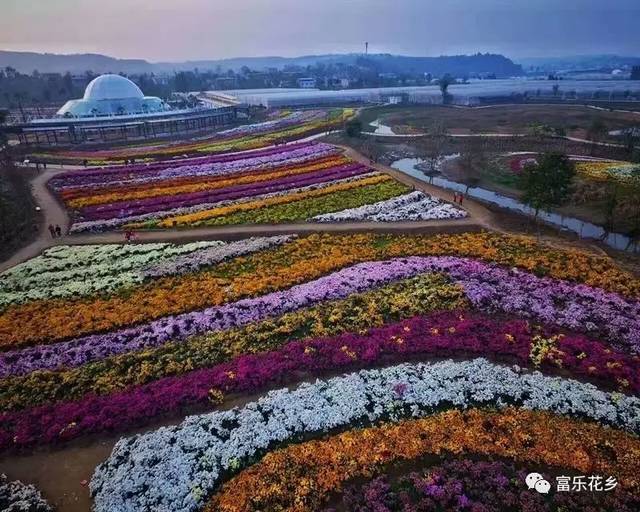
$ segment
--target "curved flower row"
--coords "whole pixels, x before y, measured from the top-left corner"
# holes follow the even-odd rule
[[[5,512],[51,512],[53,510],[40,493],[33,485],[27,485],[19,481],[9,481],[5,474],[0,474],[0,509]]]
[[[196,271],[201,268],[235,257],[275,247],[291,240],[292,236],[275,236],[277,237],[254,238],[228,243],[218,242],[197,242],[179,245],[165,243],[137,245],[89,245],[79,250],[66,246],[60,246],[46,251],[41,255],[0,275],[0,306],[56,297],[83,296],[99,293],[110,293],[142,283],[145,279]],[[87,257],[82,265],[75,257],[81,257],[86,252]]]
[[[62,366],[74,366],[116,354],[161,345],[170,341],[184,340],[190,336],[216,330],[228,329],[282,314],[326,300],[339,298],[395,280],[427,272],[446,272],[454,282],[462,287],[471,304],[480,310],[521,315],[548,324],[554,324],[582,332],[593,333],[634,352],[640,351],[640,303],[598,289],[547,278],[542,278],[517,270],[509,270],[473,260],[449,257],[409,257],[380,262],[363,263],[288,289],[199,311],[166,317],[139,326],[115,330],[105,334],[94,334],[50,345],[41,345],[0,354],[0,376],[21,374],[38,369],[52,369]]]
[[[118,202],[112,204],[89,206],[80,210],[81,220],[97,220],[151,213],[177,207],[185,207],[231,199],[237,199],[266,193],[309,185],[315,183],[334,180],[369,172],[368,168],[359,164],[343,160],[317,170],[311,170],[304,174],[281,177],[268,181],[235,185],[222,189],[198,191],[188,193],[147,198]]]
[[[267,171],[284,164],[294,165],[340,153],[336,147],[322,143],[306,142],[266,149],[246,154],[241,153],[221,156],[164,161],[139,165],[132,165],[64,172],[53,177],[48,183],[50,187],[66,199],[86,196],[101,190],[109,190],[149,183],[166,182],[176,178],[211,177],[230,177],[263,170]]]
[[[466,459],[453,459],[419,471],[405,472],[398,477],[382,475],[361,485],[349,485],[337,502],[341,510],[356,512],[403,510],[419,510],[423,512],[438,512],[444,510],[468,510],[478,512],[501,512],[505,510],[583,512],[587,510],[609,510],[619,512],[633,512],[640,509],[640,498],[618,487],[604,492],[606,478],[601,476],[600,491],[560,492],[547,497],[537,492],[523,492],[528,471],[517,468],[512,462],[496,461],[489,462]],[[542,472],[542,477],[549,482],[555,482],[554,475]],[[325,512],[336,512],[333,507]]]
[[[86,231],[102,231],[126,226],[135,229],[139,227],[146,228],[152,228],[162,225],[166,227],[173,226],[173,220],[162,224],[165,219],[187,215],[209,210],[255,201],[263,200],[322,189],[338,185],[350,183],[363,179],[380,175],[375,171],[330,181],[314,183],[310,185],[235,199],[229,199],[211,203],[202,203],[195,206],[181,207],[144,214],[127,216],[103,220],[75,222],[70,229],[71,234]]]
[[[413,255],[459,255],[531,271],[536,274],[583,283],[619,293],[630,298],[640,295],[640,281],[629,273],[618,269],[610,260],[574,251],[563,251],[538,245],[530,238],[505,236],[492,233],[475,233],[461,235],[413,236],[385,236],[366,234],[336,236],[332,235],[313,235],[299,238],[276,249],[241,258],[177,278],[167,277],[146,283],[127,291],[126,298],[122,294],[69,300],[40,300],[10,307],[0,315],[0,345],[10,345],[16,340],[27,342],[59,340],[99,330],[104,331],[165,316],[203,308],[250,295],[256,295],[298,284],[355,263],[371,260]]]
[[[342,211],[335,213],[325,214],[314,217],[313,220],[324,222],[349,221],[378,221],[387,222],[461,218],[467,216],[465,211],[452,205],[418,191],[416,191],[388,200]]]
[[[566,374],[593,379],[606,388],[616,384],[624,391],[640,392],[639,361],[611,351],[607,347],[581,337],[560,335],[545,336],[521,321],[497,322],[473,315],[465,317],[460,311],[421,317],[373,330],[363,335],[345,334],[335,337],[291,342],[272,352],[238,355],[228,350],[235,358],[223,364],[227,337],[219,336],[219,345],[214,345],[213,367],[169,377],[101,396],[95,396],[110,391],[101,387],[107,376],[100,375],[99,368],[86,368],[60,375],[52,374],[50,381],[40,372],[31,381],[8,383],[0,388],[2,408],[19,407],[42,402],[48,404],[1,415],[0,448],[55,442],[106,430],[121,431],[149,421],[159,415],[175,414],[189,406],[205,406],[223,399],[227,393],[255,393],[275,384],[291,384],[300,379],[300,375],[317,375],[327,371],[346,370],[416,357],[435,357],[479,355],[553,371],[560,367]],[[118,368],[125,374],[110,385],[124,388],[128,375],[136,371],[135,363],[128,367],[126,361],[105,365],[107,369]],[[172,374],[181,363],[169,352]],[[268,339],[265,344],[245,347],[250,353],[274,342]],[[76,401],[55,402],[75,395],[84,397]],[[87,390],[96,380],[99,388]],[[163,358],[154,363],[159,367],[164,362]]]
[[[179,156],[199,153],[214,154],[263,148],[279,142],[296,140],[337,127],[354,114],[353,109],[336,109],[331,111],[319,110],[294,111],[276,120],[241,126],[235,129],[225,130],[211,137],[166,144],[151,143],[140,144],[113,149],[82,151],[59,151],[51,153],[39,153],[34,156],[40,159],[45,158],[73,162],[87,160],[92,164],[99,165],[110,161],[134,158]]]
[[[173,199],[191,197],[196,193],[212,193],[217,190],[238,186],[263,182],[273,182],[277,179],[290,178],[337,167],[348,164],[349,160],[339,154],[325,157],[319,157],[299,163],[286,162],[282,165],[269,170],[259,169],[246,172],[216,177],[209,176],[192,178],[185,177],[139,185],[129,185],[115,188],[109,187],[104,190],[91,190],[89,194],[85,193],[78,197],[67,197],[63,194],[67,206],[80,210],[81,214],[104,211],[111,211],[125,208],[130,204],[139,204],[144,200],[165,196],[169,196]]]
[[[310,512],[321,509],[331,493],[341,490],[348,480],[375,475],[387,464],[414,461],[428,455],[465,454],[504,457],[520,463],[551,466],[588,474],[613,475],[627,489],[637,493],[640,464],[640,442],[636,437],[546,413],[508,409],[499,413],[474,410],[445,412],[431,417],[345,433],[323,440],[294,445],[267,455],[259,462],[230,480],[205,508],[205,512],[256,512],[263,510]],[[108,510],[102,504],[119,502],[100,496],[100,510]],[[194,493],[200,494],[202,489],[194,489]],[[457,510],[466,510],[463,503]],[[607,453],[601,449],[607,446]]]
[[[116,392],[168,376],[179,376],[196,369],[207,368],[247,354],[257,364],[271,365],[270,360],[278,361],[283,357],[298,358],[296,342],[290,346],[282,346],[305,338],[308,343],[321,345],[322,350],[311,359],[305,359],[304,365],[311,370],[322,367],[325,358],[342,346],[342,341],[324,339],[329,336],[343,335],[345,344],[358,353],[359,337],[348,333],[358,333],[363,336],[373,336],[369,329],[414,316],[440,310],[460,309],[467,305],[460,288],[446,282],[444,276],[436,274],[425,274],[417,277],[391,283],[363,293],[351,294],[346,298],[327,301],[279,316],[271,317],[230,330],[216,331],[190,337],[183,342],[172,341],[155,348],[130,352],[74,367],[68,367],[53,371],[42,370],[0,380],[0,410],[19,409],[42,403],[79,399],[88,394],[103,395]],[[605,359],[616,362],[614,373],[622,389],[635,389],[635,380],[627,376],[628,362],[613,353]],[[409,349],[411,343],[401,346],[396,344],[376,346],[384,337],[377,340],[373,337],[366,358],[383,356],[386,350],[400,354]],[[586,367],[595,365],[596,377],[604,371],[605,366],[598,349],[589,347],[585,341],[583,348],[590,356],[581,360]],[[447,330],[440,335],[458,339],[463,333],[472,334],[468,323],[464,329],[459,324],[464,321],[454,315],[449,326],[458,326],[455,336]],[[515,334],[527,326],[520,320],[503,327]],[[516,353],[524,353],[525,341],[516,335]],[[493,333],[498,325],[478,324],[474,320],[473,325]],[[557,337],[557,348],[566,350],[563,337]],[[559,358],[559,354],[551,349],[556,345],[549,344],[547,351]],[[279,352],[255,356],[249,355],[273,350]],[[190,390],[190,384],[185,380],[181,385]],[[177,391],[172,397],[172,401],[179,401]],[[443,323],[450,317],[442,317]],[[625,377],[628,385],[623,387]],[[347,362],[358,363],[348,358]]]
[[[588,384],[539,374],[520,374],[482,359],[466,362],[445,361],[431,364],[407,364],[379,370],[369,370],[301,386],[294,390],[283,389],[271,392],[256,402],[242,408],[189,417],[179,426],[162,428],[154,432],[118,441],[109,459],[98,467],[91,483],[96,511],[125,509],[130,510],[164,509],[177,510],[195,510],[203,496],[215,489],[226,473],[232,472],[274,445],[297,440],[303,436],[358,425],[367,425],[381,421],[424,416],[439,408],[452,406],[466,408],[483,404],[501,408],[514,404],[525,408],[588,418],[632,432],[640,432],[640,399],[605,393]]]

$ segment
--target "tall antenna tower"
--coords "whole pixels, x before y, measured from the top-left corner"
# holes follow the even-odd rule
[[[368,55],[368,47],[369,43],[367,42],[365,42],[365,55]]]

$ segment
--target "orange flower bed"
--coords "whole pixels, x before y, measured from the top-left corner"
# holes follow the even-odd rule
[[[332,492],[339,492],[346,481],[355,478],[370,478],[390,463],[414,460],[426,455],[465,454],[506,457],[522,463],[541,464],[571,469],[582,473],[613,476],[627,489],[638,490],[640,466],[640,441],[634,436],[594,424],[573,420],[547,413],[516,409],[507,409],[502,412],[491,412],[479,410],[449,411],[426,418],[347,432],[327,439],[292,445],[268,454],[258,463],[243,471],[224,485],[205,507],[205,512],[254,512],[270,510],[301,512],[318,510]]]
[[[233,214],[239,212],[247,212],[270,206],[293,203],[301,200],[329,195],[342,191],[357,189],[368,186],[393,181],[391,176],[380,174],[345,183],[340,183],[310,191],[291,193],[284,196],[278,196],[254,201],[250,201],[204,210],[195,213],[169,217],[157,223],[159,227],[171,227],[175,225],[196,225],[201,222],[215,218]],[[142,224],[134,224],[125,225],[134,229],[142,228]]]
[[[409,255],[453,255],[472,257],[504,265],[520,267],[540,275],[584,283],[628,296],[640,296],[640,281],[627,272],[620,270],[607,258],[595,257],[577,251],[543,250],[533,239],[489,233],[470,233],[461,235],[413,236],[385,236],[369,234],[345,235],[315,235],[297,239],[275,250],[265,251],[232,260],[207,270],[182,276],[162,278],[113,295],[65,299],[37,300],[8,307],[0,315],[0,349],[53,341],[142,322],[169,315],[200,309],[245,297],[250,297],[289,287],[321,276],[346,266],[361,262]]]
[[[337,156],[316,161],[312,165],[296,166],[282,169],[272,172],[255,173],[250,175],[227,177],[223,179],[201,179],[192,183],[181,183],[176,185],[174,181],[173,186],[159,186],[155,183],[151,183],[144,186],[131,187],[124,190],[108,191],[104,193],[71,199],[67,201],[68,207],[79,208],[87,206],[106,203],[139,199],[164,195],[169,195],[219,189],[227,187],[251,183],[257,183],[284,177],[298,175],[346,164],[351,160],[341,156]]]

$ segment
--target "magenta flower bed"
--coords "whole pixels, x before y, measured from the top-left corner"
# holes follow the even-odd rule
[[[419,472],[405,474],[396,479],[383,475],[361,485],[350,485],[343,493],[339,501],[340,509],[353,512],[437,512],[448,511],[471,512],[500,512],[511,511],[534,512],[590,512],[603,511],[632,512],[640,510],[640,498],[618,487],[611,491],[591,491],[587,490],[563,492],[553,492],[546,496],[537,492],[528,490],[525,484],[526,477],[533,468],[518,469],[512,462],[471,460],[466,458],[457,460],[448,460]],[[555,476],[545,472],[541,475],[555,487]],[[556,475],[567,475],[566,471],[558,468]],[[336,512],[335,508],[328,508],[323,512]]]
[[[208,404],[211,389],[229,393],[255,393],[271,386],[294,383],[301,378],[301,372],[313,375],[328,371],[348,370],[417,357],[478,355],[505,360],[524,366],[531,366],[530,356],[533,333],[527,321],[519,320],[501,321],[476,314],[453,311],[418,317],[372,330],[363,336],[349,333],[334,337],[290,342],[276,351],[241,356],[227,363],[191,372],[181,376],[164,378],[145,385],[132,387],[122,392],[104,396],[89,395],[79,401],[54,403],[0,415],[0,449],[66,440],[90,433],[125,430],[146,422],[159,415],[176,414],[186,407]],[[639,365],[637,359],[611,350],[605,345],[578,335],[567,334],[559,339],[557,349],[563,353],[562,369],[575,376],[583,376],[611,387],[624,378],[629,382],[629,392],[640,392]],[[557,352],[541,363],[542,369],[557,369]],[[547,328],[542,334],[549,335],[553,332]]]
[[[255,183],[251,183],[218,189],[171,195],[154,197],[89,206],[81,209],[79,213],[82,220],[101,220],[119,217],[144,214],[173,208],[193,206],[203,203],[211,203],[248,197],[346,178],[370,172],[366,166],[358,163],[352,163],[337,167]]]
[[[180,341],[196,334],[236,327],[312,305],[324,300],[337,299],[393,281],[426,272],[446,272],[453,282],[460,284],[474,307],[482,311],[506,313],[531,318],[548,325],[557,325],[579,332],[585,332],[612,343],[623,350],[637,353],[640,346],[640,303],[593,287],[535,276],[519,270],[503,268],[479,261],[453,257],[411,257],[379,262],[362,263],[289,289],[200,311],[162,318],[145,324],[101,334],[95,334],[49,345],[40,345],[0,354],[0,377],[25,374],[35,370],[79,366],[88,362],[121,353],[161,345],[170,341]]]
[[[240,169],[244,170],[271,164],[281,164],[292,159],[305,159],[332,154],[338,152],[335,147],[320,143],[307,142],[245,153],[172,160],[149,164],[142,164],[75,171],[70,171],[56,176],[49,181],[49,185],[55,190],[61,190],[65,188],[73,188],[81,185],[108,186],[122,181],[146,179],[150,180],[201,174],[214,176],[226,174]]]

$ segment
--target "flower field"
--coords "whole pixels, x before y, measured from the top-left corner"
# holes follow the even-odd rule
[[[630,185],[640,183],[640,165],[632,163],[609,161],[585,157],[572,157],[571,159],[575,164],[575,168],[578,176],[588,181],[599,182],[615,182],[621,185]],[[513,174],[521,174],[524,168],[528,165],[535,165],[537,162],[535,153],[527,153],[508,157],[506,162]]]
[[[252,150],[307,137],[341,127],[343,123],[355,115],[354,109],[334,109],[332,110],[314,110],[278,112],[267,121],[236,127],[218,132],[213,136],[173,143],[157,142],[135,144],[112,149],[94,150],[64,150],[51,153],[39,153],[32,155],[35,160],[47,160],[72,164],[81,164],[85,161],[92,165],[103,165],[127,159],[159,159],[192,155],[220,154],[235,151]]]
[[[618,182],[623,185],[640,184],[640,164],[600,161],[585,161],[576,163],[576,170],[580,175],[586,179],[599,182],[610,181]]]
[[[247,153],[97,169],[65,172],[51,179],[49,185],[72,213],[72,232],[99,231],[114,229],[150,229],[237,224],[278,223],[312,220],[322,222],[346,220],[394,221],[413,220],[450,219],[463,217],[467,213],[452,205],[410,189],[392,178],[344,156],[338,148],[324,143],[306,142]]]
[[[52,508],[49,505],[42,497],[39,491],[33,485],[26,485],[19,481],[8,481],[6,475],[0,473],[0,504],[1,510],[8,512],[52,512]]]
[[[640,280],[606,258],[543,246],[528,238],[489,233],[453,235],[384,235],[364,234],[261,237],[231,242],[57,247],[0,275],[0,449],[7,453],[110,433],[125,435],[94,473],[90,486],[96,512],[161,510],[215,512],[422,510],[500,511],[505,509],[583,511],[596,502],[597,510],[636,511],[640,499]],[[538,470],[549,478],[580,473],[616,478],[616,486],[599,493],[527,493],[523,475]],[[386,198],[387,205],[342,207],[342,213],[321,213],[317,220],[379,219],[389,212],[429,210],[428,198],[408,193],[405,199]],[[188,414],[180,423],[127,438],[131,430]],[[155,176],[153,170],[111,175],[113,183]],[[326,159],[343,158],[321,144],[310,147],[327,149]],[[131,182],[125,193],[137,194],[137,185]],[[90,201],[93,196],[78,195],[69,200]]]

